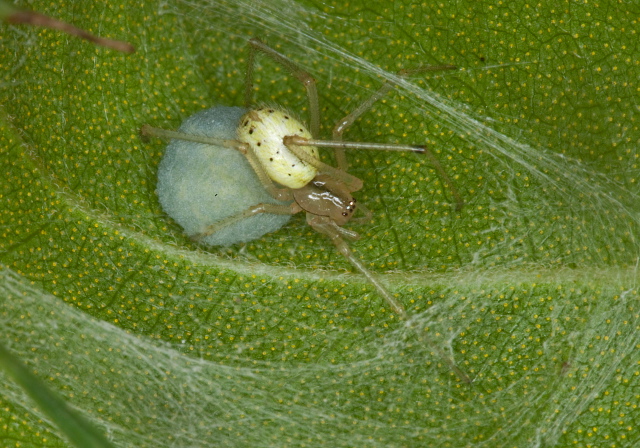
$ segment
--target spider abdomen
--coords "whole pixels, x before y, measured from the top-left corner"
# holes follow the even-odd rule
[[[239,140],[250,145],[269,177],[274,181],[286,187],[297,189],[302,187],[309,183],[317,175],[317,169],[295,156],[283,143],[284,137],[294,135],[305,138],[312,139],[312,135],[301,122],[284,111],[273,108],[264,107],[247,112],[241,119],[237,134]],[[305,146],[300,148],[316,159],[319,158],[317,147],[312,146]]]
[[[193,237],[206,231],[209,226],[259,203],[286,204],[271,197],[262,185],[244,156],[234,149],[209,144],[197,143],[177,139],[170,141],[159,167],[157,191],[163,210],[179,224],[189,236]],[[180,131],[194,135],[225,139],[233,139],[242,116],[247,112],[245,108],[217,106],[197,113],[186,119],[180,127]],[[250,241],[277,230],[289,220],[290,216],[262,213],[224,228],[199,240],[204,245],[221,246]]]

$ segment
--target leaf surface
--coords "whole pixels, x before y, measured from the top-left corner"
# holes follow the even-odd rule
[[[99,35],[131,42],[139,51],[127,56],[51,31],[4,25],[0,36],[1,104],[0,248],[3,337],[13,353],[121,446],[509,446],[556,445],[628,446],[640,436],[633,410],[638,400],[638,168],[638,7],[626,4],[562,2],[553,6],[533,6],[519,0],[492,5],[466,1],[437,5],[402,2],[278,2],[200,2],[31,4],[29,8],[66,20]],[[241,105],[247,53],[246,39],[258,35],[317,77],[325,138],[334,124],[388,79],[400,85],[344,134],[347,140],[428,143],[466,202],[462,211],[428,159],[414,154],[350,152],[351,172],[366,183],[358,198],[374,212],[371,224],[348,226],[363,236],[351,248],[407,308],[411,323],[399,321],[367,282],[300,216],[265,238],[227,248],[203,248],[192,243],[162,211],[155,194],[156,172],[166,142],[141,140],[137,130],[146,123],[174,130],[191,114],[213,105]],[[2,382],[4,438],[19,440],[22,446],[66,446],[60,435],[9,381]],[[256,72],[256,102],[279,105],[307,120],[305,90],[280,67],[263,57]],[[398,79],[396,71],[426,65],[454,64],[460,69]],[[474,381],[468,385],[450,368],[450,359]]]

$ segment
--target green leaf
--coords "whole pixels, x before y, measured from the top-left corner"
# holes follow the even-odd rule
[[[101,36],[131,42],[139,51],[128,56],[49,30],[4,25],[1,32],[0,240],[3,341],[37,376],[100,427],[117,446],[588,446],[629,446],[640,437],[634,410],[639,399],[637,262],[640,252],[638,180],[638,6],[621,3],[563,2],[548,6],[515,1],[492,4],[468,1],[439,4],[400,2],[300,2],[272,1],[122,3],[29,3],[29,9],[65,20]],[[402,68],[453,63],[460,69],[407,78],[347,132],[348,140],[428,143],[463,196],[466,207],[456,212],[453,196],[428,160],[415,154],[349,153],[351,172],[366,183],[358,198],[375,213],[371,224],[348,226],[363,235],[351,248],[407,309],[411,323],[399,321],[372,287],[321,237],[296,216],[285,228],[249,244],[209,249],[192,244],[160,209],[154,190],[163,141],[142,142],[137,131],[144,123],[175,130],[187,116],[212,105],[241,105],[248,37],[259,36],[310,71],[318,80],[325,136],[330,136],[333,124]],[[7,379],[2,386],[2,436],[17,446],[66,446],[58,429]],[[261,57],[256,75],[257,102],[278,104],[307,119],[305,89],[272,62]],[[452,368],[450,359],[474,381],[468,385]]]
[[[0,347],[0,365],[13,381],[19,384],[30,396],[46,416],[55,423],[64,434],[68,436],[69,440],[75,447],[82,448],[88,447],[105,448],[114,447],[106,439],[102,432],[96,429],[81,416],[72,410],[64,400],[48,388],[1,344]],[[11,280],[6,278],[7,282]]]

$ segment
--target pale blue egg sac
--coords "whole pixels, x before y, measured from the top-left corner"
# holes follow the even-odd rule
[[[265,190],[245,157],[234,149],[182,140],[171,140],[159,165],[158,174],[157,192],[162,209],[191,236],[205,232],[208,226],[222,219],[241,212],[258,203],[287,204],[276,200]],[[214,107],[194,114],[185,120],[179,128],[180,132],[220,139],[235,140],[240,118],[248,111],[239,107]],[[200,239],[200,243],[211,246],[228,246],[236,243],[247,242],[279,229],[290,220],[290,215],[279,215],[263,213],[225,227],[214,233]]]

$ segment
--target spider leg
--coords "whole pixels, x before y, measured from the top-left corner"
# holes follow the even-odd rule
[[[438,354],[455,374],[465,383],[471,383],[472,381],[469,376],[456,365],[454,360],[440,349],[432,339],[417,328],[418,324],[414,319],[408,319],[406,311],[402,304],[396,299],[391,294],[378,280],[354,255],[347,244],[342,238],[341,234],[343,229],[328,218],[323,216],[313,215],[307,213],[307,222],[317,231],[327,236],[338,250],[356,269],[360,271],[375,288],[391,307],[402,319],[407,320],[407,326],[415,331],[418,339],[429,345],[434,352]]]
[[[329,237],[329,238],[339,252],[362,274],[366,277],[393,310],[396,313],[403,319],[407,319],[407,314],[405,309],[401,303],[391,295],[391,294],[369,270],[355,256],[341,235],[340,228],[332,221],[327,217],[315,215],[307,214],[307,221],[315,230]]]
[[[369,208],[367,207],[362,203],[358,202],[357,206],[357,210],[358,210],[365,215],[364,216],[360,216],[353,218],[351,218],[350,222],[353,223],[359,224],[363,224],[371,222],[373,214]]]
[[[309,146],[309,140],[293,135],[295,136],[286,136],[283,141],[285,145],[295,156],[307,163],[315,167],[320,171],[328,174],[338,180],[343,182],[351,192],[360,190],[362,188],[363,184],[362,180],[340,169],[324,163],[299,148],[301,146]]]
[[[249,40],[249,48],[250,52],[248,60],[248,66],[245,79],[245,105],[248,109],[251,103],[253,84],[253,76],[255,64],[255,52],[260,51],[273,60],[284,67],[296,78],[304,85],[309,102],[310,125],[309,128],[313,137],[317,138],[319,134],[320,115],[319,110],[319,102],[316,85],[316,80],[307,72],[286,56],[280,53],[257,38],[253,38]]]
[[[456,202],[456,211],[462,210],[464,202],[453,182],[443,168],[438,160],[429,149],[425,146],[364,142],[354,142],[319,140],[310,140],[297,136],[287,136],[284,140],[285,145],[299,158],[321,170],[330,174],[346,183],[351,188],[351,191],[358,191],[362,186],[362,181],[349,174],[341,168],[332,167],[317,160],[312,158],[302,151],[295,147],[308,145],[322,147],[331,147],[343,149],[361,149],[395,151],[409,151],[421,153],[427,156],[445,185],[450,190],[454,197]],[[356,185],[352,179],[357,179],[360,186],[356,188],[351,185]]]
[[[333,130],[333,142],[325,141],[322,145],[315,142],[309,142],[317,146],[330,146],[335,148],[335,155],[338,168],[344,171],[348,170],[348,163],[346,159],[345,150],[349,148],[360,149],[376,149],[409,151],[422,152],[428,157],[446,186],[450,190],[454,197],[456,202],[456,211],[462,210],[464,202],[450,177],[446,173],[437,159],[429,149],[425,146],[397,145],[387,145],[377,144],[373,146],[368,146],[365,144],[355,145],[348,143],[344,146],[339,144],[342,140],[343,133],[359,118],[372,107],[374,103],[396,88],[396,84],[391,81],[387,81],[375,92],[370,97],[365,100],[354,110],[336,123]],[[408,70],[402,70],[397,73],[398,77],[403,78],[411,75],[429,71],[452,70],[458,68],[452,65],[444,65],[440,66],[426,66]]]
[[[383,97],[392,90],[396,88],[396,84],[391,81],[386,81],[380,88],[364,101],[354,110],[336,123],[333,130],[333,140],[338,141],[342,140],[342,135],[357,119],[371,108],[373,104]],[[403,78],[415,74],[428,71],[452,70],[458,68],[451,65],[444,65],[440,66],[425,66],[407,70],[400,70],[397,74],[398,77]],[[349,168],[343,148],[336,147],[335,152],[337,164],[339,168],[345,171]]]
[[[210,225],[202,232],[190,236],[193,240],[198,241],[221,230],[223,228],[244,220],[261,213],[267,213],[283,215],[293,215],[301,210],[295,202],[290,205],[283,205],[263,203],[254,205],[243,211],[225,218]]]
[[[446,173],[442,166],[438,160],[429,149],[425,147],[425,155],[430,159],[431,163],[435,168],[446,187],[450,190],[454,197],[456,202],[456,211],[460,211],[464,205],[464,201],[458,191],[450,177]]]
[[[285,188],[278,188],[268,175],[254,153],[250,146],[240,141],[219,139],[209,137],[190,134],[158,128],[145,124],[140,131],[142,135],[168,139],[178,139],[215,146],[220,146],[237,150],[245,157],[263,186],[275,200],[290,200],[292,196],[290,190]]]

